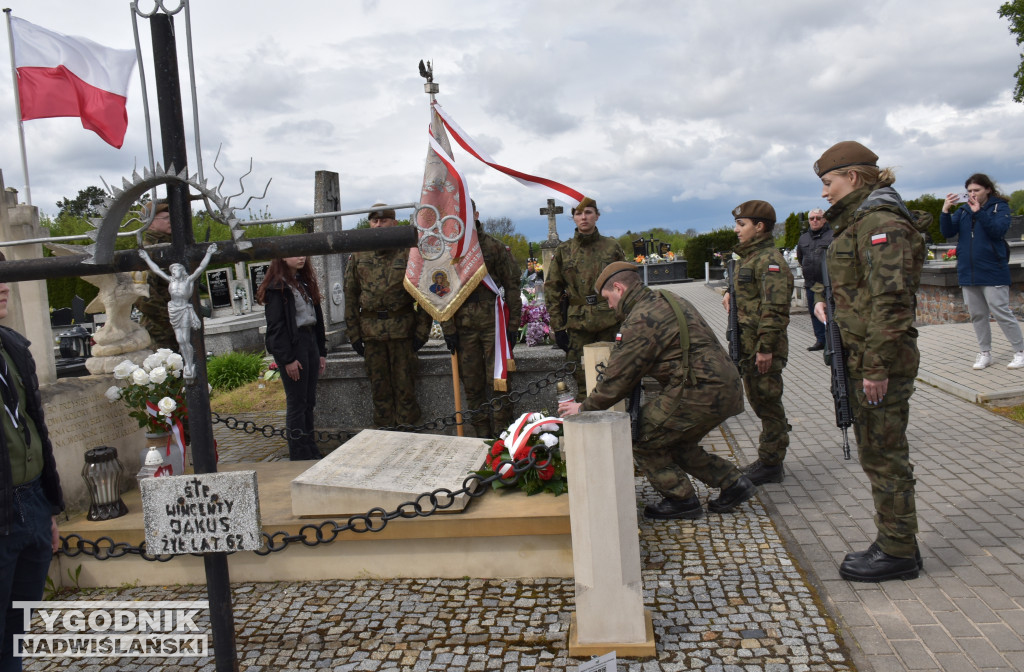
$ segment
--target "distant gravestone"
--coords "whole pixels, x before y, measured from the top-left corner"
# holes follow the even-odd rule
[[[248,271],[251,289],[250,296],[255,297],[258,289],[265,277],[270,265],[268,262],[261,262],[259,263],[252,263],[248,264]]]
[[[83,324],[90,321],[85,311],[86,303],[80,296],[76,295],[72,298],[72,304],[71,306],[73,318],[76,324]]]
[[[470,472],[481,469],[489,449],[482,439],[373,430],[364,430],[355,437],[339,447],[291,482],[292,512],[297,516],[324,516],[363,513],[376,506],[391,510],[423,493],[440,488],[459,490]],[[468,495],[461,495],[446,511],[461,511],[468,502]]]
[[[150,478],[142,479],[140,485],[142,498],[147,552],[154,554],[169,554],[208,553],[258,550],[262,545],[262,531],[256,475],[254,470]]]
[[[222,269],[208,270],[206,272],[207,284],[210,296],[211,303],[213,308],[223,308],[232,306],[231,280],[231,269],[221,268]]]
[[[53,310],[50,314],[51,326],[69,326],[72,324],[73,314],[72,309],[66,307]]]

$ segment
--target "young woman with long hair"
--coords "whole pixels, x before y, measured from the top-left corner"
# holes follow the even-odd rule
[[[286,420],[290,460],[320,459],[321,455],[312,433],[317,383],[326,366],[326,343],[324,321],[320,305],[321,296],[316,277],[306,256],[273,259],[263,281],[257,290],[256,301],[265,306],[266,328],[266,349],[273,357],[279,368],[286,395]]]

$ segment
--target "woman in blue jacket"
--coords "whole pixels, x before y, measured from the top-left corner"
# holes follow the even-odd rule
[[[286,395],[286,422],[290,460],[320,459],[321,455],[314,437],[314,412],[317,382],[326,365],[326,345],[324,319],[320,306],[321,297],[316,276],[306,256],[273,259],[266,275],[257,292],[257,301],[265,307],[266,329],[266,349],[274,358],[278,366]]]
[[[957,258],[958,278],[977,338],[980,351],[973,368],[982,370],[991,364],[991,331],[989,323],[989,314],[993,315],[1016,353],[1007,368],[1014,369],[1024,368],[1024,338],[1020,327],[1009,306],[1010,275],[1009,264],[1009,247],[1004,239],[1010,224],[1010,212],[1007,199],[997,191],[995,185],[987,175],[978,173],[968,178],[965,183],[968,198],[965,206],[950,214],[950,210],[960,201],[960,194],[948,194],[943,204],[940,219],[941,233],[948,238],[957,236]]]

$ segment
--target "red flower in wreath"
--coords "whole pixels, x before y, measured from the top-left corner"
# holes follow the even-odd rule
[[[551,480],[555,473],[555,468],[550,460],[545,463],[543,467],[537,466],[536,470],[539,479],[543,481]]]
[[[494,443],[491,449],[491,456],[500,456],[503,451],[505,447],[503,442],[500,438],[494,442]]]

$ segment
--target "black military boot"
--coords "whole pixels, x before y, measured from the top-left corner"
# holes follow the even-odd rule
[[[644,506],[644,516],[653,519],[698,519],[705,515],[698,496],[694,495],[683,500],[666,498],[657,504]]]
[[[848,553],[844,558],[844,563],[852,561],[879,550],[877,543],[872,543],[866,550]],[[919,548],[915,548],[915,559],[918,569],[923,569],[923,560]]]
[[[918,578],[919,572],[918,561],[914,558],[901,558],[890,555],[884,552],[876,545],[872,545],[866,552],[842,563],[840,567],[840,575],[843,579],[860,582],[879,582],[897,579],[906,580]]]
[[[733,510],[743,503],[752,498],[757,491],[757,486],[745,475],[741,475],[739,479],[732,485],[721,490],[719,498],[708,502],[708,510],[712,512],[721,513],[729,512]]]
[[[765,463],[760,458],[743,469],[743,471],[754,485],[761,485],[767,483],[782,483],[784,479],[784,471],[782,463],[771,465]]]

